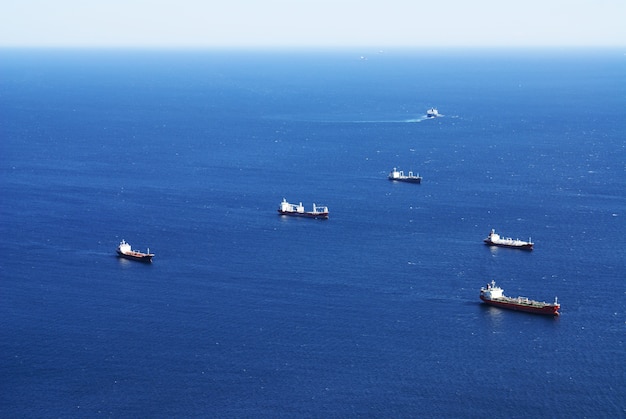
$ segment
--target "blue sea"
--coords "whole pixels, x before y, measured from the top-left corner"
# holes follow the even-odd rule
[[[3,49],[0,60],[0,417],[333,418],[625,417],[626,411],[626,58],[624,50],[549,49],[419,50],[63,50]],[[497,309],[480,303],[479,289],[493,279],[508,295],[562,303],[561,316],[554,318]],[[280,217],[276,210],[282,200],[329,206],[329,220]],[[536,242],[532,252],[486,247],[482,241],[493,227],[502,235]],[[123,238],[137,249],[156,253],[151,265],[116,258],[115,249]],[[395,167],[422,175],[422,185],[389,182],[386,175]],[[428,108],[436,106],[443,117],[425,119]]]

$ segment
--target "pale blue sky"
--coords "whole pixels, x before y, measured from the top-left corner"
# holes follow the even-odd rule
[[[0,0],[0,46],[153,47],[324,47],[359,46],[391,47],[472,46],[626,46],[626,0],[385,0]]]

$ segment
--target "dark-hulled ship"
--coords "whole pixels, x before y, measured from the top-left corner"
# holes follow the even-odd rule
[[[396,181],[421,184],[422,177],[418,175],[420,174],[415,174],[411,171],[408,172],[408,175],[405,175],[403,171],[396,170],[398,169],[393,167],[393,170],[389,173],[388,178],[391,181]]]
[[[138,261],[147,263],[151,263],[153,258],[154,254],[150,253],[149,248],[146,253],[145,253],[132,249],[130,244],[122,240],[117,248],[117,254],[118,256],[126,259]]]
[[[302,217],[324,219],[329,219],[329,211],[327,206],[317,206],[314,202],[312,211],[305,211],[305,209],[301,202],[298,204],[292,204],[286,201],[285,197],[279,206],[278,213],[281,215],[293,216]]]
[[[508,238],[504,238],[495,232],[495,229],[492,229],[488,237],[483,240],[486,245],[520,249],[525,250],[533,250],[534,243],[529,239],[529,241],[524,241],[517,239]]]

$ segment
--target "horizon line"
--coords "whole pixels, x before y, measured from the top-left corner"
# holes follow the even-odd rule
[[[387,50],[479,50],[553,50],[557,49],[568,50],[580,50],[601,49],[605,50],[626,49],[626,45],[610,44],[578,45],[570,44],[538,45],[534,44],[504,45],[465,45],[461,44],[455,45],[369,45],[365,44],[361,45],[70,45],[49,45],[27,44],[22,45],[10,44],[4,45],[0,43],[0,49],[75,50],[290,50],[344,50],[361,49],[376,50],[381,53]]]

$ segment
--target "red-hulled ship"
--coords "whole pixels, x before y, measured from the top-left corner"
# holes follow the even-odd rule
[[[502,308],[537,314],[557,316],[561,313],[558,312],[560,305],[557,298],[555,298],[554,303],[549,303],[532,300],[525,297],[519,297],[515,298],[504,296],[502,288],[496,286],[495,281],[493,281],[480,289],[480,299],[487,304]]]
[[[492,229],[488,237],[484,239],[484,244],[491,246],[497,246],[502,247],[515,248],[525,250],[533,250],[534,243],[529,238],[528,242],[517,239],[508,238],[504,238],[495,232],[495,229]]]
[[[117,251],[118,256],[126,259],[138,261],[148,263],[152,262],[153,255],[148,249],[146,253],[141,252],[136,250],[132,250],[130,244],[122,240],[118,246]]]
[[[301,202],[298,204],[292,204],[283,199],[279,208],[277,212],[281,215],[296,216],[303,217],[324,219],[328,219],[329,215],[328,207],[324,206],[317,206],[314,202],[312,211],[305,211],[304,207]]]

